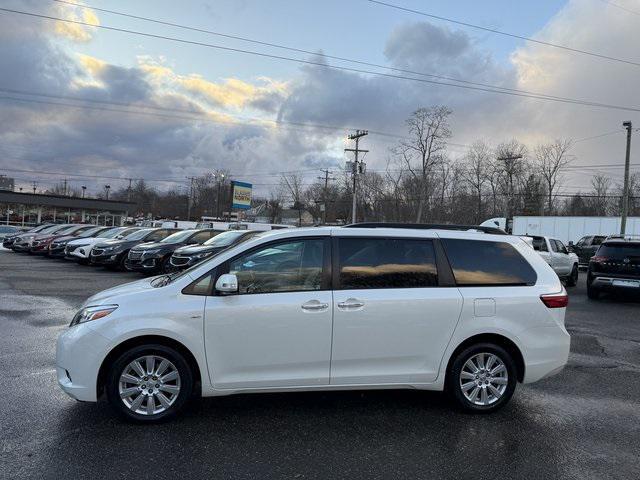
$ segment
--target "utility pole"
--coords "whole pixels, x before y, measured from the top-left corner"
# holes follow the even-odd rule
[[[130,178],[129,177],[128,182],[129,182],[127,192],[127,201],[130,202],[131,200],[132,183],[132,179]]]
[[[107,200],[109,199],[109,194],[111,186],[107,184],[107,185],[104,186],[105,190],[106,201]]]
[[[628,214],[629,200],[629,181],[630,159],[631,138],[632,132],[632,121],[624,121],[623,125],[627,130],[626,153],[625,161],[624,182],[622,204],[621,229],[620,231],[621,235],[625,235],[626,231],[626,223]]]
[[[87,187],[84,185],[81,186],[82,190],[82,196],[83,200],[85,198],[85,194]]]
[[[324,180],[323,201],[323,224],[326,224],[327,212],[327,204],[328,188],[328,184],[329,180],[333,180],[336,178],[328,176],[334,173],[327,169],[320,169],[320,171],[324,173],[324,177],[316,177],[320,180]]]
[[[188,205],[187,220],[189,221],[191,220],[191,216],[192,200],[194,189],[194,182],[196,177],[187,177],[188,180],[190,180],[190,187],[188,201]]]
[[[32,186],[33,192],[35,195],[37,187],[37,183],[36,181],[32,181]]]
[[[362,130],[356,130],[356,133],[348,136],[348,140],[355,140],[355,149],[344,149],[345,152],[354,152],[354,162],[347,162],[347,167],[351,166],[353,180],[352,215],[352,223],[356,223],[357,219],[357,178],[359,174],[364,172],[364,163],[358,161],[359,153],[367,153],[368,150],[359,149],[359,139],[369,134],[368,131]]]
[[[68,187],[67,178],[64,178],[64,182],[63,193],[64,196],[67,196]]]

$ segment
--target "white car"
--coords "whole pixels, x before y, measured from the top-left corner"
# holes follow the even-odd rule
[[[105,231],[101,232],[99,236],[87,238],[81,238],[68,242],[65,248],[65,257],[76,260],[80,263],[85,264],[89,263],[91,249],[98,243],[102,242],[106,239],[110,239],[121,238],[125,235],[133,232],[139,229],[139,227],[114,227]]]
[[[152,277],[106,290],[87,300],[57,341],[57,379],[64,392],[81,401],[96,401],[104,393],[118,412],[135,421],[155,421],[177,413],[192,395],[211,396],[263,392],[405,388],[448,391],[460,408],[477,412],[495,411],[509,401],[518,382],[534,382],[559,372],[568,360],[570,337],[563,324],[568,297],[557,275],[532,248],[514,236],[432,229],[396,228],[333,228],[288,229],[259,235],[181,273]]]
[[[579,272],[579,259],[576,254],[568,251],[566,247],[560,240],[545,236],[529,236],[532,240],[534,249],[552,268],[561,279],[564,280],[567,286],[574,286],[577,284]]]

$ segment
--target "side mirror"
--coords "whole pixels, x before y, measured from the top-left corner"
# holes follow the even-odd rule
[[[235,274],[222,274],[216,282],[215,287],[216,291],[223,294],[230,294],[238,292],[238,282],[237,278]]]

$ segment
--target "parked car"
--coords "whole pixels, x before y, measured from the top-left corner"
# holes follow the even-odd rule
[[[126,267],[131,270],[148,273],[159,273],[167,271],[170,266],[169,262],[174,251],[180,247],[187,245],[199,245],[217,235],[219,231],[211,229],[190,229],[176,232],[157,242],[142,243],[130,249],[126,262]]]
[[[230,247],[234,246],[259,234],[264,234],[264,232],[249,230],[234,230],[222,232],[198,246],[184,246],[177,249],[170,258],[170,268],[173,270],[183,270],[192,266]]]
[[[71,234],[58,237],[51,241],[49,245],[47,255],[52,258],[65,258],[65,248],[69,242],[98,236],[102,232],[111,228],[111,227],[89,225],[84,229],[79,229]]]
[[[93,246],[108,239],[120,239],[140,229],[139,227],[111,227],[106,230],[101,232],[95,237],[87,237],[71,240],[65,247],[65,258],[78,261],[81,264],[88,264],[90,260],[90,253]]]
[[[94,245],[90,253],[90,262],[94,264],[122,270],[127,270],[126,263],[127,257],[130,249],[139,244],[147,242],[157,242],[177,231],[177,229],[169,228],[149,228],[147,229],[141,229],[132,233],[121,239],[111,239],[100,242]]]
[[[0,239],[4,240],[5,237],[14,235],[18,233],[24,231],[19,228],[19,227],[8,225],[0,225]]]
[[[25,236],[34,235],[44,230],[53,226],[52,224],[43,224],[38,226],[33,227],[25,231],[21,231],[11,234],[7,234],[3,239],[2,245],[4,248],[11,249],[14,242],[20,238]]]
[[[445,230],[406,228],[304,228],[280,230],[236,245],[186,271],[144,279],[100,292],[87,300],[58,339],[56,361],[59,386],[73,398],[95,403],[104,393],[116,411],[140,423],[158,421],[176,414],[193,394],[210,396],[257,392],[397,388],[447,391],[459,407],[472,412],[493,412],[508,403],[518,383],[534,382],[559,372],[568,360],[570,337],[563,324],[568,297],[557,275],[535,251],[514,236]]]
[[[52,233],[42,233],[34,237],[31,243],[29,250],[29,254],[40,254],[47,255],[49,252],[49,248],[52,242],[58,238],[77,237],[80,233],[93,227],[93,225],[72,224],[66,228]]]
[[[579,267],[587,267],[592,256],[594,255],[601,244],[607,237],[602,235],[592,235],[588,236],[584,236],[574,245],[569,244],[569,248],[579,257]]]
[[[52,236],[73,226],[73,224],[56,224],[48,227],[37,232],[31,232],[20,235],[16,238],[11,247],[16,252],[30,252],[30,250],[36,237],[43,236],[43,238],[47,238],[47,236]]]
[[[609,237],[601,244],[596,253],[590,260],[587,275],[587,294],[590,299],[597,299],[603,291],[610,291],[626,292],[640,295],[640,236],[630,236],[626,237]]]
[[[528,236],[532,238],[534,250],[538,252],[543,259],[549,264],[559,277],[564,281],[566,285],[571,287],[577,284],[579,272],[578,265],[579,260],[576,254],[568,251],[565,245],[559,240],[544,236]]]

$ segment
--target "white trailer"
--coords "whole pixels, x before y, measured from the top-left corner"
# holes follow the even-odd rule
[[[504,217],[494,218],[485,221],[480,226],[498,226],[506,230],[510,229],[513,235],[528,235],[547,236],[559,239],[565,243],[576,242],[585,235],[612,235],[620,233],[621,217],[557,216],[514,216],[510,226]],[[627,217],[626,234],[640,235],[640,217]]]

